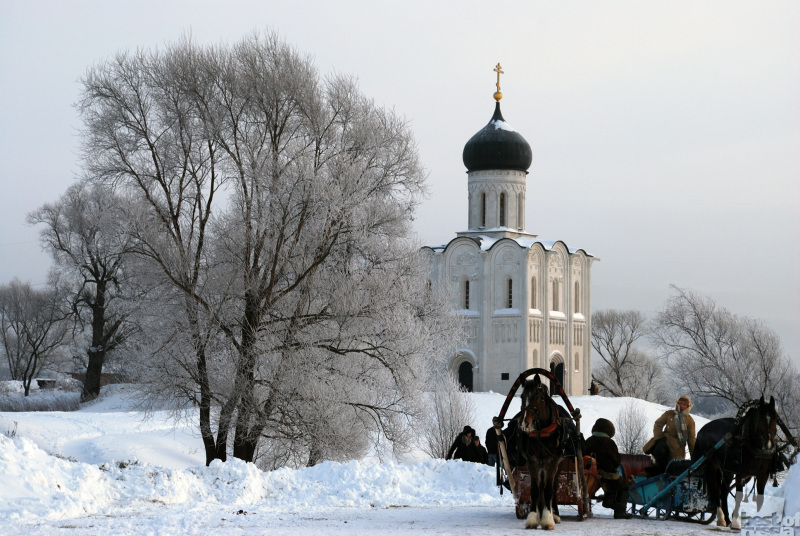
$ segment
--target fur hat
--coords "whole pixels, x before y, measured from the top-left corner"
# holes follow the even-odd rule
[[[690,398],[688,395],[681,395],[676,402],[676,404],[683,402],[690,406],[692,405]]]
[[[598,432],[606,434],[611,439],[615,434],[615,428],[612,422],[607,419],[603,418],[596,419],[596,421],[592,429],[592,433]]]

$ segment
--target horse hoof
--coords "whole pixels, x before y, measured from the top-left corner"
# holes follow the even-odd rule
[[[539,515],[535,512],[530,512],[525,522],[525,529],[536,529],[539,525]]]
[[[554,516],[552,512],[548,510],[545,510],[540,521],[541,521],[541,525],[543,529],[548,530],[552,530],[555,525],[554,520]]]
[[[737,518],[731,521],[730,528],[733,530],[737,530],[737,531],[741,530],[740,520]]]
[[[726,527],[727,525],[725,520],[725,516],[724,512],[721,507],[718,507],[717,512],[716,519],[717,517],[717,526],[720,527]]]
[[[560,516],[556,515],[553,516],[553,517],[556,524],[560,524],[561,523],[561,519]]]

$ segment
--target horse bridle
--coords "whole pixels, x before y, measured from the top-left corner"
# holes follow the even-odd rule
[[[556,408],[550,408],[550,424],[542,428],[538,428],[539,415],[539,411],[532,408],[529,399],[522,409],[520,431],[526,434],[530,437],[541,438],[546,438],[551,436],[557,429],[560,422],[560,416]],[[532,429],[527,425],[526,415],[530,412],[533,413],[533,418],[531,419]],[[536,395],[544,396],[544,400],[543,404],[546,406],[549,398],[547,395],[541,395],[542,391],[537,389]],[[533,395],[531,398],[536,398]]]
[[[755,429],[758,424],[758,415],[756,415],[754,422],[747,422],[747,415],[753,410],[760,413],[762,410],[762,404],[756,400],[751,400],[740,408],[735,421],[735,428],[740,426],[740,436],[744,441],[744,445],[750,450],[755,453],[758,459],[762,459],[773,456],[776,452],[777,448],[777,444],[775,434],[772,429],[773,422],[777,426],[778,417],[777,413],[772,414],[768,414],[768,426],[766,443],[761,441],[762,437],[758,437],[759,443],[759,449],[750,448],[751,435],[759,435]]]

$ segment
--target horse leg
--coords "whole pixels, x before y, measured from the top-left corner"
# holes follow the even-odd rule
[[[526,519],[525,524],[525,529],[537,529],[540,523],[541,502],[542,490],[540,484],[540,471],[533,467],[533,465],[529,463],[531,490],[531,506],[530,511]]]
[[[726,526],[725,519],[725,515],[721,505],[723,497],[727,502],[727,493],[723,496],[723,489],[728,489],[724,487],[722,470],[717,461],[713,460],[709,464],[706,470],[706,474],[709,498],[709,507],[717,521],[717,525],[722,527]]]
[[[759,511],[763,505],[764,499],[764,491],[769,475],[769,466],[767,465],[761,467],[759,472],[756,478],[755,484],[757,493],[756,498],[757,511]]]
[[[543,471],[542,477],[544,481],[543,506],[541,525],[544,530],[551,530],[555,527],[555,522],[552,510],[552,506],[555,499],[554,496],[554,473],[552,469]]]
[[[735,481],[736,485],[735,504],[734,510],[731,516],[731,522],[730,527],[734,530],[740,530],[741,527],[740,522],[740,506],[742,501],[743,495],[743,489],[744,483],[743,479],[737,477]]]
[[[722,474],[720,492],[720,506],[723,516],[720,524],[720,518],[718,517],[717,526],[731,526],[731,519],[728,506],[728,495],[733,483],[734,475],[731,473],[726,473],[723,469]]]

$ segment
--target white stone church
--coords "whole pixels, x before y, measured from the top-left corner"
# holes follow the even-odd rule
[[[551,370],[569,395],[587,394],[591,381],[591,265],[597,259],[581,249],[574,249],[562,241],[547,241],[525,231],[526,178],[532,159],[531,146],[504,119],[500,112],[499,72],[495,111],[489,123],[471,138],[464,147],[463,160],[468,176],[468,228],[444,246],[422,248],[422,252],[430,256],[432,286],[453,285],[454,312],[465,319],[467,330],[466,344],[451,356],[449,367],[469,391],[491,391],[505,394],[522,371],[534,367]]]

